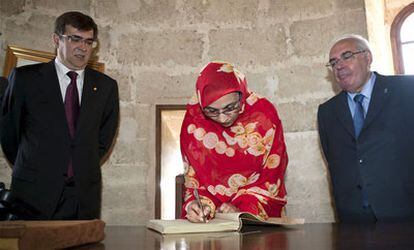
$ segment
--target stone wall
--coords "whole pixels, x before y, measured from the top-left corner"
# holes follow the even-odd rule
[[[51,36],[54,19],[64,11],[77,10],[90,14],[99,25],[101,46],[98,60],[105,63],[106,73],[118,80],[121,100],[121,123],[118,138],[112,155],[104,166],[103,218],[109,224],[143,224],[154,215],[155,171],[155,104],[185,104],[193,93],[197,73],[208,61],[220,59],[233,62],[246,74],[250,89],[268,97],[276,105],[283,123],[290,162],[286,178],[289,202],[287,212],[289,216],[306,218],[308,222],[322,222],[334,220],[327,170],[321,154],[316,127],[316,114],[318,105],[332,96],[335,90],[331,74],[324,66],[331,41],[336,37],[345,33],[358,33],[367,35],[363,0],[230,0],[226,1],[212,0],[74,0],[65,2],[56,0],[1,0],[0,13],[0,68],[4,63],[6,45],[11,44],[44,51],[53,51]],[[0,180],[9,183],[10,169],[2,158],[0,165]]]
[[[413,2],[412,0],[386,0],[384,1],[385,9],[385,18],[384,18],[386,26],[390,27],[394,19],[401,10]]]

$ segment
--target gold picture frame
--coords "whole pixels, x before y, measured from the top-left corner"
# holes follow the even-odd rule
[[[56,57],[56,54],[48,52],[41,51],[29,49],[24,48],[12,45],[8,45],[6,55],[3,73],[3,77],[7,77],[14,68],[20,66],[32,64],[37,63],[48,62],[52,60]],[[89,61],[88,64],[89,67],[103,73],[105,69],[104,64],[96,61]]]

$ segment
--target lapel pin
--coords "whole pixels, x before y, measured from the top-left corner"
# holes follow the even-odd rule
[[[384,94],[387,94],[388,93],[388,89],[386,87],[384,90]]]
[[[97,87],[94,86],[93,89],[94,93],[95,92],[97,91]]]

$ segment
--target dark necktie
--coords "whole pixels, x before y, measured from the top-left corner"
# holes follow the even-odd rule
[[[359,94],[355,95],[353,99],[354,99],[356,105],[355,106],[355,110],[353,120],[354,123],[355,135],[357,139],[359,135],[363,126],[364,120],[365,118],[364,113],[364,109],[362,104],[363,102],[364,97],[362,94]]]
[[[363,126],[364,120],[365,118],[363,105],[362,105],[364,97],[362,94],[358,94],[354,96],[355,106],[354,118],[353,119],[354,121],[355,135],[357,139],[359,135]],[[361,188],[362,196],[363,207],[368,209],[369,203],[367,194],[364,183],[362,184]]]
[[[66,74],[70,77],[71,81],[66,90],[64,103],[65,105],[65,110],[67,122],[68,124],[69,132],[71,139],[73,139],[75,135],[77,119],[78,119],[79,111],[79,98],[76,80],[78,75],[75,71],[70,71]],[[69,178],[73,176],[72,159],[71,157],[69,164],[67,172],[67,177]]]

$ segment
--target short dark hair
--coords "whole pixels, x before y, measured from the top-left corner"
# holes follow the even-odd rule
[[[72,12],[68,12],[64,13],[57,18],[55,22],[55,30],[54,32],[58,35],[63,35],[65,32],[66,25],[70,25],[77,29],[82,31],[86,31],[93,30],[94,35],[94,39],[97,39],[98,33],[98,29],[96,24],[93,19],[89,16],[82,13],[81,12],[71,11]]]

